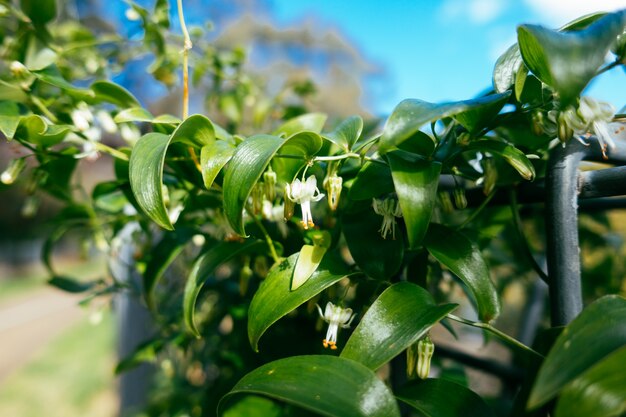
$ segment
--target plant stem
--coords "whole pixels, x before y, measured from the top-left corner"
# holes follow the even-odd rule
[[[184,38],[184,44],[182,52],[183,56],[183,111],[182,109],[183,116],[183,120],[187,118],[188,116],[189,89],[188,88],[188,52],[192,47],[192,43],[188,32],[186,26],[185,22],[183,9],[182,0],[177,0],[178,11],[179,19]]]
[[[45,116],[52,122],[54,123],[58,123],[58,120],[55,115],[51,113],[43,103],[37,96],[31,95],[31,98],[30,96],[32,102],[43,114]]]
[[[124,153],[105,144],[100,142],[93,142],[97,150],[102,151],[109,154],[114,157],[120,159],[120,160],[129,161],[129,157]]]
[[[464,228],[467,224],[468,224],[475,219],[478,214],[486,207],[495,194],[495,190],[490,193],[480,205],[473,211],[471,215],[467,217],[465,221],[463,221],[460,225],[455,228],[460,229]]]
[[[541,358],[544,358],[541,354],[510,336],[487,323],[476,322],[459,317],[449,313],[446,317],[450,319],[470,326],[483,329],[488,331],[492,333],[510,345],[511,345],[525,351],[533,354]]]
[[[267,244],[270,251],[270,254],[275,263],[279,261],[279,257],[274,246],[273,241],[269,235],[266,229],[262,223],[248,206],[246,206],[246,212],[248,213],[262,233],[263,234]]]

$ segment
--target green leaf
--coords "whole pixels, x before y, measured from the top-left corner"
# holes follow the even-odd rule
[[[476,130],[495,116],[505,104],[511,92],[506,93],[490,95],[470,100],[445,103],[432,103],[415,99],[407,99],[403,101],[394,109],[385,126],[379,144],[379,151],[383,153],[389,151],[414,135],[424,124],[448,117],[457,116],[457,120],[470,131]]]
[[[383,239],[380,232],[383,218],[374,212],[370,201],[359,204],[345,211],[342,218],[343,232],[351,255],[360,269],[370,277],[380,280],[388,280],[398,272],[402,264],[404,253],[404,242],[401,232],[394,238]]]
[[[577,378],[564,388],[557,404],[555,417],[602,417],[621,416],[626,410],[626,372],[624,372],[624,364],[626,364],[626,345],[611,354]]]
[[[351,359],[359,362],[370,369],[375,370],[392,359],[421,338],[437,323],[457,307],[456,303],[437,306],[432,297],[426,290],[414,284],[406,282],[400,282],[386,289],[371,306],[352,334],[342,352],[341,357]]]
[[[240,235],[245,236],[245,231],[243,221],[243,211],[252,189],[267,167],[271,159],[286,140],[276,136],[264,135],[256,135],[248,138],[238,146],[229,164],[225,169],[223,189],[228,191],[224,193],[224,208],[225,214],[233,230]]]
[[[331,132],[321,135],[326,139],[332,142],[347,152],[351,151],[353,146],[359,138],[363,129],[363,119],[359,116],[351,116],[343,121]]]
[[[394,186],[392,176],[389,167],[383,164],[369,161],[362,166],[350,188],[349,197],[353,200],[370,200],[381,195],[388,194],[394,191]]]
[[[281,318],[318,294],[347,276],[347,272],[344,267],[336,264],[332,259],[324,258],[318,268],[302,286],[295,291],[291,291],[291,281],[299,254],[295,253],[288,258],[274,265],[252,299],[248,314],[248,335],[253,350],[258,351],[258,341],[269,327]]]
[[[268,396],[323,415],[333,417],[399,417],[400,413],[396,402],[389,388],[370,370],[356,362],[338,357],[317,355],[313,356],[296,356],[275,361],[260,367],[243,377],[221,401],[218,407],[218,415],[222,415],[232,397],[237,394],[252,394]]]
[[[183,313],[184,321],[188,330],[197,337],[201,337],[194,320],[195,307],[198,296],[205,283],[213,274],[216,268],[235,257],[265,247],[265,243],[261,241],[249,240],[243,243],[237,242],[222,242],[211,248],[200,256],[195,262],[188,276],[184,292],[183,303]]]
[[[133,149],[130,157],[129,176],[131,187],[136,200],[146,215],[162,227],[169,230],[173,230],[163,199],[162,185],[163,181],[163,171],[167,149],[171,143],[182,142],[191,146],[200,147],[211,143],[214,139],[214,131],[211,122],[205,117],[201,115],[193,115],[180,124],[171,136],[158,133],[149,133],[140,138]]]
[[[57,12],[56,0],[20,0],[20,5],[22,10],[30,19],[35,25],[43,25],[55,19]]]
[[[231,159],[235,151],[235,147],[230,143],[220,140],[216,140],[212,144],[201,147],[201,165],[203,181],[206,188],[210,189],[217,176],[222,169]]]
[[[478,150],[482,152],[488,152],[499,156],[505,159],[524,179],[533,181],[535,175],[535,171],[534,167],[528,158],[519,150],[513,146],[499,141],[487,139],[485,140],[481,140],[470,143],[465,149],[468,150]]]
[[[29,115],[21,118],[13,137],[32,143],[45,148],[61,143],[70,130],[70,126],[64,125],[49,125],[41,116],[35,115]]]
[[[584,29],[572,32],[562,32],[535,25],[520,25],[517,30],[519,47],[526,66],[543,82],[551,87],[559,94],[562,106],[572,103],[596,74],[599,68],[603,65],[606,56],[617,37],[623,32],[626,25],[626,11],[621,11],[603,16]]]
[[[154,295],[154,291],[157,284],[167,269],[178,256],[194,235],[194,230],[186,228],[182,228],[173,232],[167,232],[159,242],[150,252],[150,257],[145,270],[142,276],[145,300],[147,305],[151,310],[155,310]]]
[[[322,260],[323,257],[327,250],[326,247],[315,245],[303,245],[296,262],[291,285],[291,289],[292,291],[296,290],[306,282],[317,269]]]
[[[284,417],[283,409],[282,405],[268,398],[250,395],[243,398],[230,407],[224,412],[223,417]]]
[[[19,113],[19,108],[16,102],[9,101],[0,101],[0,132],[5,136],[7,140],[12,140],[20,123],[21,117]]]
[[[48,284],[67,292],[72,293],[82,293],[88,291],[96,286],[96,282],[82,282],[72,278],[61,276],[54,276],[48,280]]]
[[[106,102],[114,104],[121,108],[141,107],[141,106],[137,99],[126,89],[119,85],[109,81],[96,81],[90,87],[94,94],[94,98],[95,102]]]
[[[131,107],[133,108],[126,109],[120,112],[113,118],[116,123],[135,122],[151,122],[154,120],[154,116],[147,110],[141,107]]]
[[[303,159],[285,158],[275,158],[272,162],[272,166],[280,181],[291,183],[299,170],[306,165],[307,161],[319,152],[323,145],[323,140],[317,133],[309,131],[302,131],[290,136],[279,149],[278,154],[301,156]]]
[[[571,322],[561,334],[550,351],[539,371],[532,390],[528,404],[528,408],[535,408],[547,402],[566,386],[613,352],[626,345],[626,300],[618,296],[605,296],[590,305],[575,319]]]
[[[412,249],[418,248],[421,244],[423,238],[426,233],[437,198],[437,191],[441,169],[441,163],[433,161],[425,161],[421,160],[409,161],[396,153],[392,152],[387,154],[396,191],[407,229],[409,245]]]
[[[496,289],[490,279],[488,267],[483,258],[478,247],[463,234],[441,224],[431,223],[424,239],[424,244],[431,255],[448,268],[464,282],[476,302],[480,319],[486,322],[492,321],[499,315],[500,305]]]
[[[41,70],[55,63],[57,55],[54,51],[47,47],[36,37],[33,36],[28,43],[24,64],[30,71]]]
[[[30,72],[41,81],[59,88],[71,95],[82,100],[88,100],[94,97],[93,91],[77,87],[73,85],[63,78],[58,69],[54,66],[50,66],[38,71],[32,71]]]
[[[396,397],[422,413],[426,417],[495,417],[495,413],[485,402],[480,396],[469,389],[459,384],[443,379],[428,379],[424,380],[415,380],[410,382],[397,391]]]
[[[325,114],[319,113],[307,113],[289,120],[274,131],[272,135],[277,136],[291,137],[291,136],[302,131],[307,131],[314,132],[319,134],[322,130],[327,117]]]
[[[493,84],[496,92],[501,93],[505,92],[515,83],[516,75],[523,64],[521,53],[520,53],[518,44],[516,43],[507,49],[504,54],[501,55],[496,62],[493,72]]]

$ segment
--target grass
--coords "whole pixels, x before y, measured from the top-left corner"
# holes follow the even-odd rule
[[[86,318],[59,336],[41,350],[38,356],[0,384],[0,416],[37,417],[41,416],[52,417],[111,417],[117,414],[117,403],[113,370],[115,364],[114,349],[114,324],[110,314],[106,314],[102,322],[94,326]]]

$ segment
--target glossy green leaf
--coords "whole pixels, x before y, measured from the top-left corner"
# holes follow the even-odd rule
[[[64,125],[49,125],[43,117],[36,115],[29,115],[21,118],[18,126],[14,134],[15,137],[37,145],[43,147],[49,147],[61,143],[70,130],[70,126]]]
[[[562,392],[558,401],[554,417],[603,417],[622,416],[626,409],[626,373],[623,368],[626,363],[626,345],[611,354],[570,383]]]
[[[150,251],[150,257],[145,270],[142,276],[144,292],[144,297],[148,308],[155,309],[154,295],[154,291],[157,284],[169,266],[171,265],[194,235],[194,231],[186,228],[182,228],[172,232],[166,232],[163,237],[155,247]]]
[[[225,169],[223,189],[228,190],[224,195],[224,208],[225,214],[233,230],[240,235],[245,236],[245,231],[243,221],[243,211],[248,198],[254,186],[264,172],[273,156],[284,143],[285,139],[268,135],[256,135],[248,138],[238,146],[229,164]]]
[[[57,59],[57,55],[53,50],[48,47],[36,37],[31,37],[26,51],[26,55],[24,59],[24,64],[29,70],[34,71],[43,69],[55,63]]]
[[[307,161],[319,152],[323,145],[323,140],[317,133],[308,131],[302,131],[290,136],[279,149],[278,154],[297,156],[301,156],[303,159],[285,158],[275,158],[272,162],[272,166],[278,177],[281,182],[291,182],[300,169],[306,165]]]
[[[210,189],[217,176],[222,169],[231,159],[235,151],[235,147],[230,143],[220,140],[218,140],[211,144],[202,147],[200,160],[201,164],[202,174],[204,184],[207,189]]]
[[[421,131],[417,131],[410,137],[400,144],[398,146],[399,149],[407,152],[415,154],[421,156],[426,159],[431,157],[436,148],[436,143],[434,139],[429,135]]]
[[[516,75],[523,64],[523,62],[518,44],[516,43],[507,49],[504,54],[501,55],[496,62],[493,73],[493,84],[496,92],[503,93],[515,84]]]
[[[88,291],[93,288],[97,283],[92,281],[87,282],[83,282],[72,278],[61,276],[54,276],[48,280],[48,284],[67,292],[72,293],[82,293]]]
[[[359,116],[351,116],[343,121],[331,132],[323,134],[323,137],[332,142],[347,152],[352,150],[353,145],[358,141],[363,129],[363,119]]]
[[[489,271],[487,265],[482,256],[478,247],[463,234],[441,224],[431,223],[424,239],[424,244],[430,254],[449,269],[464,282],[476,302],[480,319],[486,322],[492,321],[499,315],[500,305],[496,289],[489,277]]]
[[[350,188],[349,197],[353,200],[370,200],[381,195],[388,194],[394,191],[394,186],[390,168],[384,164],[369,161],[364,164],[358,173]]]
[[[7,140],[12,140],[16,132],[20,122],[21,118],[20,116],[0,115],[0,130]]]
[[[121,108],[140,107],[140,104],[136,98],[126,89],[119,85],[109,81],[96,81],[91,85],[91,89],[94,93],[94,100],[97,102],[106,102],[114,104]]]
[[[379,143],[379,151],[383,153],[389,151],[414,135],[424,124],[448,117],[457,116],[457,120],[470,131],[480,128],[482,124],[494,117],[504,105],[510,93],[489,95],[470,100],[445,103],[432,103],[415,99],[407,99],[403,101],[395,108],[387,121]]]
[[[389,280],[400,270],[404,255],[404,240],[401,232],[396,230],[395,239],[391,235],[384,240],[380,233],[383,217],[378,215],[374,212],[370,200],[364,202],[344,212],[342,219],[343,231],[350,253],[359,268],[370,277],[381,280]],[[396,229],[400,228],[396,224]]]
[[[133,107],[128,109],[123,110],[114,117],[114,121],[117,123],[134,122],[151,122],[155,117],[147,110],[141,107]]]
[[[314,356],[296,356],[275,361],[260,367],[243,377],[221,401],[218,407],[218,415],[222,415],[227,406],[230,398],[238,394],[252,394],[268,396],[329,417],[400,417],[399,408],[389,388],[369,369],[356,362],[338,357],[316,355]]]
[[[42,25],[48,23],[56,18],[57,10],[56,0],[20,0],[20,5],[22,10],[30,19],[35,25]]]
[[[249,253],[254,250],[258,250],[264,247],[265,243],[261,241],[248,240],[243,243],[237,242],[222,242],[211,248],[200,256],[195,262],[188,276],[184,292],[183,303],[183,313],[184,321],[188,330],[197,337],[201,337],[194,320],[195,308],[198,296],[205,283],[213,274],[217,267],[239,255]]]
[[[579,31],[567,32],[562,32],[535,25],[522,25],[518,27],[518,41],[521,53],[526,65],[541,81],[550,86],[559,94],[563,106],[569,104],[577,97],[596,74],[598,70],[604,63],[605,58],[616,38],[624,31],[626,24],[626,11],[621,11],[603,16],[587,27]]]
[[[162,185],[163,181],[163,171],[167,149],[171,143],[182,142],[191,146],[200,147],[211,143],[214,139],[214,130],[210,120],[201,115],[194,115],[187,118],[170,136],[159,133],[149,133],[140,138],[133,149],[130,157],[129,176],[131,188],[137,202],[145,213],[154,221],[162,227],[169,230],[173,230],[163,199]]]
[[[396,397],[420,412],[426,417],[495,417],[495,413],[485,402],[480,396],[469,389],[459,384],[443,379],[428,379],[424,380],[415,380],[400,388],[396,393]]]
[[[319,134],[322,130],[327,117],[325,114],[319,113],[307,113],[289,120],[282,125],[273,132],[274,136],[290,137],[299,132],[306,131],[314,132]]]
[[[272,267],[269,273],[253,297],[248,313],[248,335],[253,350],[258,351],[258,341],[269,327],[281,318],[321,292],[347,276],[347,272],[343,266],[325,257],[317,269],[303,285],[295,291],[291,291],[291,281],[299,254],[295,253]]]
[[[283,405],[272,400],[272,399],[259,396],[249,395],[251,396],[246,396],[224,411],[223,417],[284,417]]]
[[[423,288],[409,282],[400,282],[386,289],[371,306],[352,334],[342,352],[340,356],[357,361],[374,371],[392,359],[421,338],[437,323],[458,306],[454,304],[436,305],[431,295]]]
[[[414,249],[420,246],[423,238],[426,233],[437,198],[437,191],[441,169],[441,163],[434,161],[428,161],[418,160],[410,161],[394,152],[387,154],[397,195],[407,230],[409,247]]]
[[[292,291],[296,290],[304,284],[318,268],[327,249],[328,248],[316,245],[303,245],[303,246],[299,253],[294,270],[292,279],[291,288]]]
[[[482,152],[488,152],[499,156],[503,158],[526,180],[533,180],[535,176],[535,171],[534,167],[528,158],[519,150],[513,146],[499,141],[486,139],[470,143],[466,148],[466,150],[478,150]]]
[[[626,345],[626,300],[619,296],[605,296],[590,305],[575,319],[571,322],[561,334],[550,351],[539,371],[532,390],[528,404],[528,408],[535,408],[550,400],[561,390],[566,386],[613,352]]]

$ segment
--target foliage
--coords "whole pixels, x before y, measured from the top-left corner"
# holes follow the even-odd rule
[[[512,347],[513,354],[539,373],[524,380],[518,400],[503,398],[508,411],[524,416],[551,413],[549,400],[560,395],[556,415],[571,415],[570,398],[594,416],[613,415],[624,403],[625,382],[618,365],[623,358],[624,300],[616,296],[597,300],[563,332],[546,358],[494,326],[503,308],[500,298],[509,286],[526,280],[535,261],[519,257],[520,214],[487,205],[497,192],[544,179],[550,149],[571,140],[587,141],[610,155],[614,125],[624,122],[606,105],[580,94],[593,77],[625,63],[623,44],[626,13],[596,14],[556,31],[532,25],[518,27],[518,42],[496,62],[493,90],[470,100],[434,104],[414,99],[403,100],[380,128],[356,115],[340,121],[315,112],[294,115],[293,105],[272,97],[245,72],[243,50],[218,50],[198,34],[191,55],[195,91],[207,92],[208,115],[154,115],[125,88],[108,80],[127,58],[124,41],[114,34],[96,35],[79,22],[58,20],[55,0],[22,1],[19,6],[3,2],[3,65],[0,76],[0,131],[25,152],[2,174],[2,183],[24,182],[33,202],[45,193],[63,204],[43,252],[53,284],[94,297],[109,295],[130,286],[115,276],[91,283],[76,283],[55,271],[50,260],[54,245],[67,233],[78,230],[116,260],[124,248],[131,248],[137,270],[143,273],[143,283],[132,288],[151,310],[159,329],[157,335],[117,368],[122,371],[143,360],[160,362],[162,373],[146,414],[163,415],[250,415],[255,403],[269,415],[392,416],[403,414],[396,398],[420,415],[447,416],[469,408],[483,415],[493,414],[489,404],[465,385],[440,378],[402,383],[396,359],[405,351],[418,370],[430,368],[424,349],[429,331],[439,323],[454,333],[449,320],[487,330]],[[130,2],[129,11],[143,26],[144,42],[132,46],[132,54],[152,54],[151,75],[169,87],[178,84],[178,69],[189,53],[187,42],[169,32],[169,3],[159,0],[152,11]],[[115,177],[96,186],[88,195],[72,176],[78,164],[90,164],[103,154],[111,156]],[[474,306],[478,322],[452,314],[459,304]],[[478,203],[469,210],[465,187],[483,191]],[[375,370],[391,368],[390,388]],[[104,142],[102,132],[119,135],[124,142]],[[330,326],[322,343],[317,331],[324,320]],[[267,396],[277,402],[250,400],[245,394]],[[604,55],[612,49],[615,61],[604,65]],[[301,110],[312,88],[302,88]],[[533,218],[525,226],[540,229]],[[615,403],[614,409],[593,405]],[[34,204],[26,213],[36,216]]]

